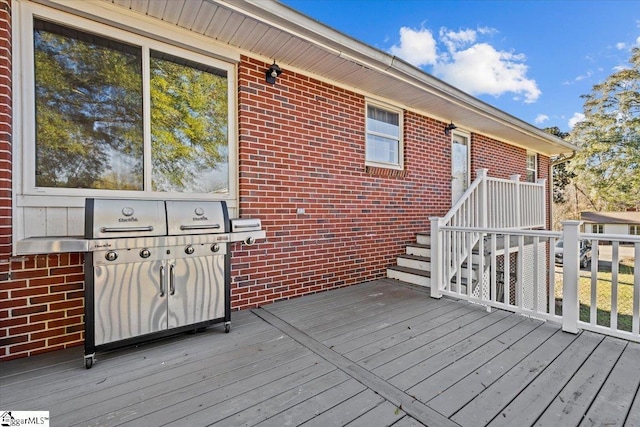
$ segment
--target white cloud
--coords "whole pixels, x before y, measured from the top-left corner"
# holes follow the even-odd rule
[[[437,58],[436,42],[430,30],[426,29],[417,30],[406,27],[400,28],[400,45],[393,45],[390,49],[390,53],[401,58],[410,63],[419,67],[427,65],[431,65],[435,63]]]
[[[615,72],[619,72],[631,68],[627,65],[620,65],[612,67],[612,70]]]
[[[440,33],[440,39],[447,47],[449,51],[453,53],[458,49],[468,44],[475,42],[476,38],[476,31],[470,29],[457,31],[457,32],[452,31],[445,28],[441,28]]]
[[[541,124],[549,120],[549,116],[548,116],[544,114],[538,114],[536,118],[535,119],[535,123],[537,124]]]
[[[478,27],[477,32],[483,35],[493,35],[498,33],[498,30],[494,28],[488,27]]]
[[[574,80],[570,81],[566,81],[562,83],[565,85],[570,85],[576,82],[582,81],[583,80],[588,79],[593,76],[593,72],[592,70],[588,70],[585,74],[577,76]]]
[[[434,75],[473,95],[489,94],[497,97],[509,92],[518,100],[523,99],[525,103],[534,103],[542,93],[534,80],[527,77],[528,68],[525,55],[512,52],[496,50],[491,44],[478,41],[478,36],[490,36],[498,32],[494,28],[462,29],[457,31],[441,28],[437,40],[429,29],[413,29],[404,26],[400,30],[400,42],[389,49],[391,53],[418,67],[431,66]],[[444,48],[438,51],[438,40]]]
[[[617,50],[622,50],[626,49],[627,46],[626,43],[622,42],[617,42],[615,46]]]
[[[638,47],[640,47],[640,36],[636,39],[635,44]]]
[[[577,123],[582,121],[585,119],[585,115],[582,113],[577,112],[569,119],[568,124],[569,128],[571,128],[572,129]]]
[[[491,45],[484,43],[477,43],[466,49],[452,53],[449,61],[440,61],[434,65],[434,72],[437,76],[459,88],[473,95],[488,94],[496,97],[508,92],[524,96],[525,103],[534,103],[541,93],[535,81],[526,77],[528,67],[522,63],[523,56],[503,51],[498,51]]]

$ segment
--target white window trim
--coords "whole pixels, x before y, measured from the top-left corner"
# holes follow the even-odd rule
[[[632,235],[640,235],[640,225],[629,225],[629,234]],[[635,233],[633,232],[634,230],[635,232]]]
[[[365,124],[365,165],[375,167],[398,170],[404,170],[404,110],[379,101],[366,99],[364,112]],[[370,133],[368,130],[368,109],[369,105],[398,114],[399,118],[398,155],[398,163],[391,163],[371,161],[366,158],[367,138]],[[388,138],[390,135],[371,132],[374,135],[380,135]]]
[[[13,0],[12,11],[14,22],[12,38],[15,53],[12,61],[13,89],[13,212],[14,224],[13,231],[14,253],[15,242],[31,235],[23,217],[23,210],[27,208],[82,208],[86,197],[95,197],[165,199],[212,199],[225,200],[231,210],[238,208],[238,177],[237,64],[240,60],[240,54],[207,38],[154,19],[136,14],[105,3],[77,2],[65,3],[65,10],[77,9],[78,15],[28,1]],[[34,17],[140,46],[143,52],[153,49],[227,71],[228,92],[229,194],[189,193],[138,191],[53,188],[40,188],[35,186],[35,109],[33,23]],[[150,155],[148,111],[145,111],[145,137],[144,156],[145,166],[149,164]],[[148,78],[143,78],[143,84],[148,87]],[[171,43],[168,43],[167,33],[172,35]],[[146,188],[150,188],[147,179],[144,183]]]

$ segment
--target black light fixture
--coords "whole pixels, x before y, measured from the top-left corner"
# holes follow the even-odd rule
[[[266,70],[266,82],[271,84],[275,84],[276,80],[276,79],[282,72],[282,71],[279,66],[275,63],[274,59],[274,63],[270,66],[268,70]]]
[[[451,122],[450,124],[446,125],[444,131],[445,135],[450,135],[450,132],[458,127]]]

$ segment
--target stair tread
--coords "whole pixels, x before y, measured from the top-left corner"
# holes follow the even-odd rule
[[[430,249],[431,245],[429,244],[428,244],[410,243],[406,245],[408,246],[406,247],[412,247],[423,248]]]
[[[397,258],[412,259],[410,260],[423,261],[430,261],[430,257],[416,255],[402,254],[397,256],[399,257]]]
[[[405,267],[395,265],[395,266],[388,267],[389,270],[399,271],[405,273],[412,274],[425,277],[429,277],[430,279],[430,272],[428,271],[416,269],[415,268]]]

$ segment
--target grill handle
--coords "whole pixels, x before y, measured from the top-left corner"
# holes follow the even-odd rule
[[[195,230],[214,229],[219,229],[222,227],[218,224],[214,224],[212,225],[182,225],[180,226],[180,230]]]
[[[236,229],[253,228],[257,228],[261,226],[261,224],[259,223],[251,223],[249,224],[237,224],[233,227]]]
[[[165,293],[165,281],[164,279],[165,275],[164,270],[165,270],[164,266],[160,266],[160,297],[164,297]]]
[[[170,277],[169,282],[170,290],[169,294],[173,296],[175,293],[175,266],[176,265],[172,264],[170,266]]]
[[[150,232],[154,230],[154,226],[143,226],[139,227],[103,227],[99,230],[104,233],[111,232],[115,233],[124,232]]]

